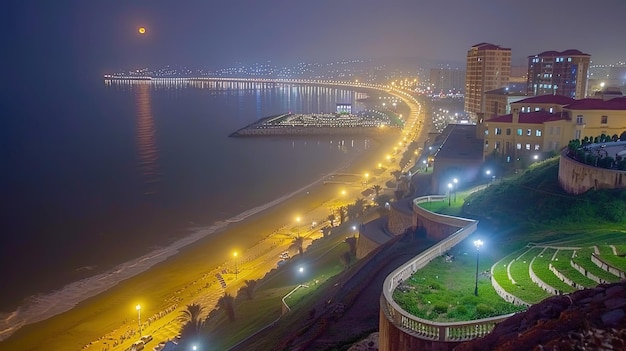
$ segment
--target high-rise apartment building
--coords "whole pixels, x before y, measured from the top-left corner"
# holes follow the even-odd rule
[[[548,94],[557,95],[561,95],[577,99],[585,98],[587,94],[587,80],[591,56],[576,50],[567,50],[562,52],[552,51],[548,51],[532,56],[528,56],[528,70],[527,91],[529,95],[544,95]]]
[[[488,91],[504,87],[509,83],[511,67],[511,49],[488,43],[481,43],[471,47],[467,54],[466,76],[465,83],[465,111],[469,116],[471,120],[480,122],[485,111],[485,100],[484,93]]]
[[[446,94],[452,92],[456,92],[463,91],[464,87],[465,71],[459,69],[447,68],[434,68],[430,70],[430,82],[432,90],[437,93],[442,92]]]

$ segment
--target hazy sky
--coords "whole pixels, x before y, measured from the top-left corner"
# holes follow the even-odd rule
[[[13,49],[9,64],[38,66],[83,64],[103,71],[123,67],[137,67],[156,64],[174,63],[215,68],[238,62],[332,60],[337,59],[414,57],[463,62],[469,46],[482,42],[489,42],[512,48],[513,63],[525,64],[524,57],[547,50],[578,49],[591,55],[594,63],[609,63],[626,59],[626,0],[573,1],[569,0],[446,0],[308,0],[207,0],[203,1],[163,0],[9,0],[3,3],[0,18],[8,28],[1,34]],[[147,27],[147,33],[141,37],[136,30],[141,26]]]

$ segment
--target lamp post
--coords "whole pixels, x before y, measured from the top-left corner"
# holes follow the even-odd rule
[[[448,198],[449,206],[451,206],[451,200],[452,184],[450,183],[448,183]]]
[[[479,252],[480,248],[483,244],[482,240],[478,239],[480,240],[475,240],[473,243],[477,250],[476,253],[476,267],[475,286],[475,290],[474,292],[475,296],[478,296],[478,272],[479,256]]]
[[[238,270],[237,259],[238,253],[235,251],[233,254],[234,258],[235,270],[236,279],[235,277],[236,281],[238,277]]]
[[[138,313],[138,323],[140,338],[142,335],[141,316],[141,307],[138,303],[138,305],[136,305],[136,309]]]
[[[454,187],[454,202],[456,202],[456,197],[458,185],[458,179],[456,178],[453,179]]]

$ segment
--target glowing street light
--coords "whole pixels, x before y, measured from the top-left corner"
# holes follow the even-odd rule
[[[478,275],[479,255],[479,250],[482,245],[483,245],[483,241],[479,239],[480,240],[476,240],[473,242],[475,247],[476,247],[476,267],[475,286],[475,290],[474,292],[475,296],[478,296]]]
[[[456,197],[458,185],[458,179],[456,178],[453,179],[454,187],[454,202],[456,202]]]
[[[140,338],[142,336],[142,332],[141,317],[141,307],[138,303],[138,305],[136,305],[136,309],[138,313],[138,322]]]
[[[365,173],[364,175],[365,179],[365,185],[367,186],[368,183],[369,173]]]

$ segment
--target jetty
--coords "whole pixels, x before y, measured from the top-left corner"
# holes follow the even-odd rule
[[[233,137],[258,136],[311,136],[318,135],[341,136],[359,136],[370,137],[381,136],[391,131],[395,131],[400,130],[396,127],[391,125],[389,120],[380,116],[373,116],[339,113],[315,114],[302,114],[286,113],[263,118],[236,131],[229,135]]]

